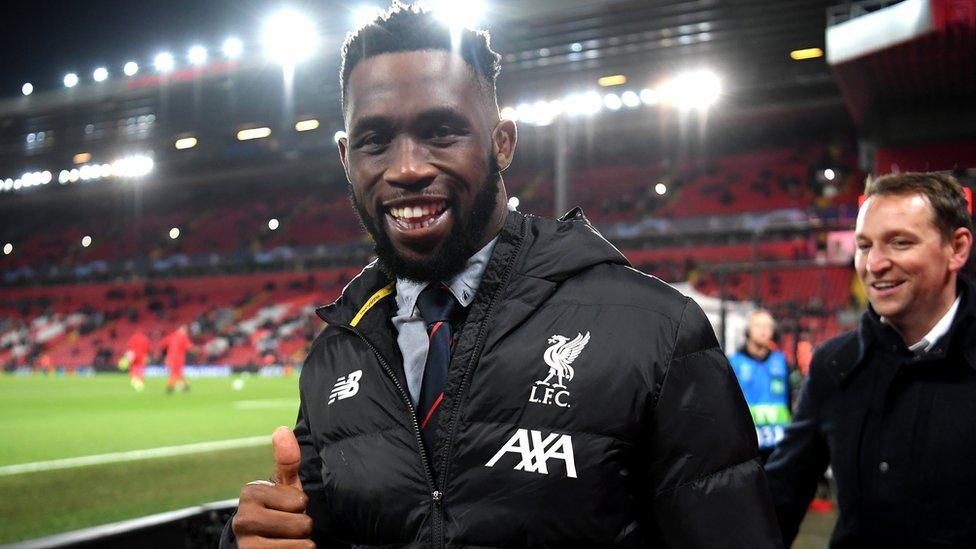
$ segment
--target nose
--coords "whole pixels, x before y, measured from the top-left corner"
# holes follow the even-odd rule
[[[389,184],[404,187],[421,187],[430,184],[436,176],[436,170],[429,161],[426,148],[415,140],[408,137],[403,137],[394,140],[391,158],[391,163],[384,172],[384,178]]]
[[[869,272],[875,275],[880,274],[887,270],[891,267],[891,262],[886,253],[882,250],[880,246],[873,246],[868,252],[866,266]]]

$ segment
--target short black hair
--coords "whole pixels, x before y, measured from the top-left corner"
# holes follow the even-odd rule
[[[446,25],[437,20],[431,12],[418,6],[408,6],[396,0],[388,11],[357,30],[348,34],[341,49],[342,62],[340,72],[341,103],[344,109],[349,78],[356,65],[365,59],[387,53],[438,50],[456,53],[472,68],[479,79],[480,87],[485,94],[490,106],[497,108],[497,101],[495,83],[500,70],[500,55],[490,48],[490,35],[487,30],[460,29],[452,39],[452,30]]]

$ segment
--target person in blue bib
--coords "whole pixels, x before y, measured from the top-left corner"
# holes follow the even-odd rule
[[[764,309],[757,309],[750,313],[747,322],[746,343],[730,357],[730,361],[754,420],[761,457],[765,461],[783,437],[785,427],[791,421],[791,411],[789,381],[789,371],[784,354],[774,347],[773,340],[775,321],[770,312]]]

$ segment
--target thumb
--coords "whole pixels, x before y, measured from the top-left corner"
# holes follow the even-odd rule
[[[275,466],[274,481],[278,484],[284,484],[302,490],[301,482],[298,475],[301,457],[300,449],[296,438],[292,430],[288,427],[280,426],[274,432],[272,438]]]

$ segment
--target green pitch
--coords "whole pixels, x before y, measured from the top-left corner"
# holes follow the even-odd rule
[[[190,379],[191,391],[165,395],[165,378],[148,378],[143,393],[135,393],[126,376],[109,374],[92,377],[19,377],[0,375],[0,533],[0,544],[236,497],[244,481],[267,477],[273,469],[269,436],[277,425],[294,425],[298,404],[297,374],[287,378],[247,378],[239,391],[231,386],[236,377]],[[246,438],[267,435],[268,443],[216,451],[194,451],[181,455],[133,460],[116,459],[105,454]],[[8,466],[95,455],[108,463],[11,474]]]

